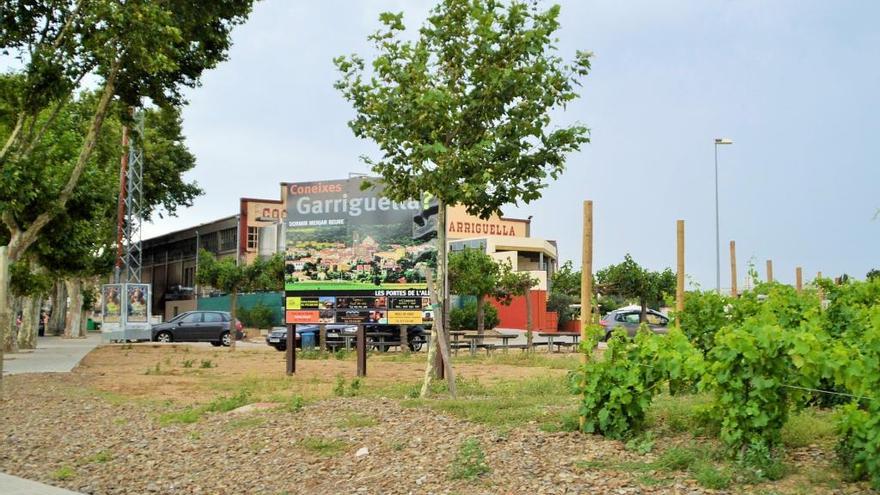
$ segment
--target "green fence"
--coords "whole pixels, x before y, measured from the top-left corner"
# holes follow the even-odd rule
[[[239,308],[249,309],[261,304],[271,309],[273,313],[273,325],[282,325],[284,316],[283,301],[283,292],[267,292],[239,294],[237,300],[237,304]],[[230,297],[226,295],[225,296],[209,297],[200,297],[198,300],[198,310],[230,311]]]

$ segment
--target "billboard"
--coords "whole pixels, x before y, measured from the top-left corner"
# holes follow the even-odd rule
[[[417,324],[432,320],[424,269],[436,261],[436,228],[430,229],[431,221],[436,225],[436,207],[425,201],[394,202],[382,195],[382,186],[371,179],[369,188],[361,190],[367,179],[353,178],[345,180],[293,183],[286,185],[287,200],[285,258],[285,311],[287,323]]]

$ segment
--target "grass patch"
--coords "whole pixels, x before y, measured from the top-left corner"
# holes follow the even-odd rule
[[[732,481],[732,477],[729,470],[725,468],[719,468],[708,462],[702,462],[694,466],[693,476],[700,486],[710,489],[719,490],[725,489],[729,487]]]
[[[211,360],[201,360],[200,368],[205,369],[216,368],[217,366],[218,365]]]
[[[305,405],[305,401],[302,396],[295,395],[283,402],[283,410],[293,413],[300,411]]]
[[[101,450],[92,456],[88,458],[88,462],[97,463],[104,463],[108,462],[112,459],[112,455],[110,451],[105,450]]]
[[[712,401],[711,395],[704,394],[676,395],[662,394],[654,398],[647,412],[646,421],[646,427],[659,433],[669,433],[673,434],[686,433],[692,433],[696,435],[713,435],[719,431],[719,425],[709,412]]]
[[[50,477],[55,480],[60,481],[68,480],[73,478],[76,476],[76,472],[71,466],[64,465],[50,474]]]
[[[353,378],[349,385],[342,375],[338,375],[333,390],[333,394],[338,397],[354,397],[360,394],[362,382],[359,378]]]
[[[173,424],[189,424],[197,422],[201,418],[203,411],[199,408],[188,407],[182,410],[160,414],[158,421],[161,426],[167,426]]]
[[[341,440],[324,438],[322,437],[306,437],[299,443],[303,448],[317,455],[325,457],[331,457],[337,455],[348,447],[347,443]]]
[[[231,396],[218,397],[207,404],[196,407],[188,407],[178,411],[167,412],[160,414],[158,421],[161,426],[167,426],[173,424],[189,424],[198,422],[203,415],[209,412],[227,412],[238,408],[250,403],[250,393],[246,390],[241,390],[238,394]]]
[[[375,426],[379,423],[375,418],[361,414],[356,413],[352,413],[343,418],[339,425],[345,428],[358,428]]]
[[[655,462],[658,467],[670,471],[687,471],[698,461],[700,452],[692,448],[672,447],[662,453]]]
[[[450,467],[450,478],[454,480],[472,480],[491,471],[486,461],[484,452],[478,440],[474,438],[468,438],[462,443],[456,456],[453,460]]]
[[[228,429],[232,430],[253,428],[261,425],[265,423],[265,419],[260,417],[245,417],[247,418],[242,418],[231,421],[227,426]]]
[[[788,448],[800,448],[815,444],[832,443],[836,439],[835,422],[835,415],[832,411],[809,408],[791,415],[781,431],[783,445]]]
[[[546,429],[560,428],[564,426],[570,428],[577,422],[577,418],[571,416],[571,409],[576,405],[576,398],[569,393],[563,377],[550,376],[515,380],[502,381],[486,386],[475,380],[460,380],[458,388],[458,398],[424,399],[402,400],[402,405],[409,407],[423,406],[451,414],[469,421],[504,428],[516,427],[534,421]],[[446,387],[445,382],[435,385],[436,393],[443,393]]]

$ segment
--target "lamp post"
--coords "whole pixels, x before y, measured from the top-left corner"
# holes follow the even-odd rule
[[[720,245],[719,212],[719,198],[718,175],[718,145],[729,145],[734,143],[730,138],[715,138],[715,196],[716,230],[716,290],[719,296],[721,292],[720,281]]]

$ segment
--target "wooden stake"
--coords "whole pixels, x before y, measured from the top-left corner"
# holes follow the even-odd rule
[[[365,377],[367,372],[367,359],[365,326],[361,324],[357,325],[356,343],[357,365],[357,377]]]
[[[797,292],[801,292],[803,288],[802,277],[802,269],[800,266],[796,267],[796,288]]]
[[[287,337],[286,360],[286,372],[288,376],[293,375],[296,369],[295,356],[295,332],[294,325],[288,323],[287,328]]]
[[[582,253],[581,294],[580,302],[581,304],[581,341],[585,343],[588,339],[588,330],[592,322],[592,265],[593,243],[593,202],[588,200],[583,202],[583,230]],[[585,352],[582,356],[582,362],[586,363],[588,357]]]
[[[731,240],[730,243],[730,252],[731,274],[731,297],[738,297],[737,278],[737,271],[736,258],[735,241]]]
[[[685,283],[685,229],[684,220],[676,220],[677,250],[677,272],[676,295],[676,312],[680,313],[684,311]],[[675,321],[678,322],[678,317]]]
[[[767,259],[766,264],[766,268],[767,282],[773,282],[773,273],[772,260]]]
[[[325,352],[327,349],[327,329],[325,324],[321,324],[319,327],[319,348],[320,352]]]

